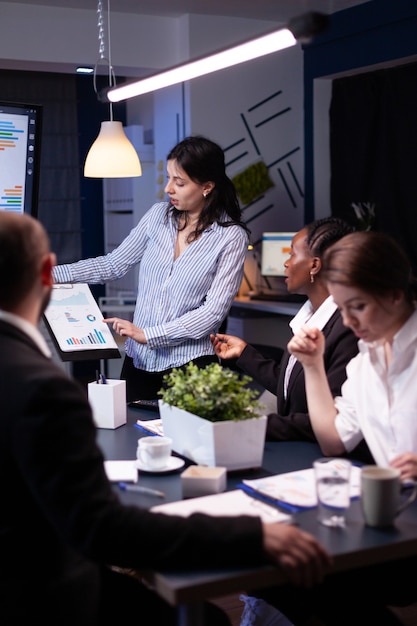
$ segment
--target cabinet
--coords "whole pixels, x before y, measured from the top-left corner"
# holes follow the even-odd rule
[[[137,151],[141,162],[142,170],[142,177],[103,179],[104,227],[105,253],[109,252],[119,245],[146,212],[157,200],[156,170],[154,160],[154,149],[153,145],[143,143],[143,126],[134,125],[124,127],[125,132]],[[111,297],[118,297],[128,295],[136,297],[137,283],[137,267],[121,278],[106,284],[106,296]]]

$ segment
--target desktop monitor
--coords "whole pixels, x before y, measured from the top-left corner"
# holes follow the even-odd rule
[[[285,272],[284,263],[288,258],[291,251],[291,242],[296,232],[265,232],[262,234],[261,251],[261,275],[265,277],[285,277],[284,270]]]
[[[40,151],[42,123],[42,106],[29,104],[6,102],[0,102],[0,209],[20,213],[26,212],[37,218],[38,210],[38,199],[40,164]]]

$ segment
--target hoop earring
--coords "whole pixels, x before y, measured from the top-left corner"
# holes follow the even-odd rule
[[[315,281],[314,276],[311,270],[310,273],[310,283],[314,283]]]

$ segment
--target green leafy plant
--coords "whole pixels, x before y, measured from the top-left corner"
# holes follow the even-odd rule
[[[168,386],[159,392],[163,401],[168,404],[180,408],[213,422],[231,420],[238,421],[259,416],[260,405],[258,401],[259,391],[248,386],[252,379],[248,376],[240,377],[238,373],[222,367],[219,363],[213,363],[204,368],[199,368],[194,363],[190,363],[182,370],[176,368],[170,373],[164,376],[164,383]]]
[[[274,186],[274,184],[269,175],[267,167],[263,161],[260,161],[249,166],[242,172],[236,175],[232,180],[240,199],[243,204],[248,204]]]

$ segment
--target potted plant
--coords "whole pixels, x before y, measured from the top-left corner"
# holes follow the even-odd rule
[[[253,380],[247,376],[240,376],[237,372],[224,368],[220,364],[214,363],[204,368],[199,368],[191,362],[183,370],[175,369],[163,379],[167,387],[160,391],[159,405],[164,434],[172,438],[174,451],[202,465],[225,467],[231,470],[259,467],[262,463],[267,417],[261,414],[261,406],[258,400],[259,392],[248,385]]]

